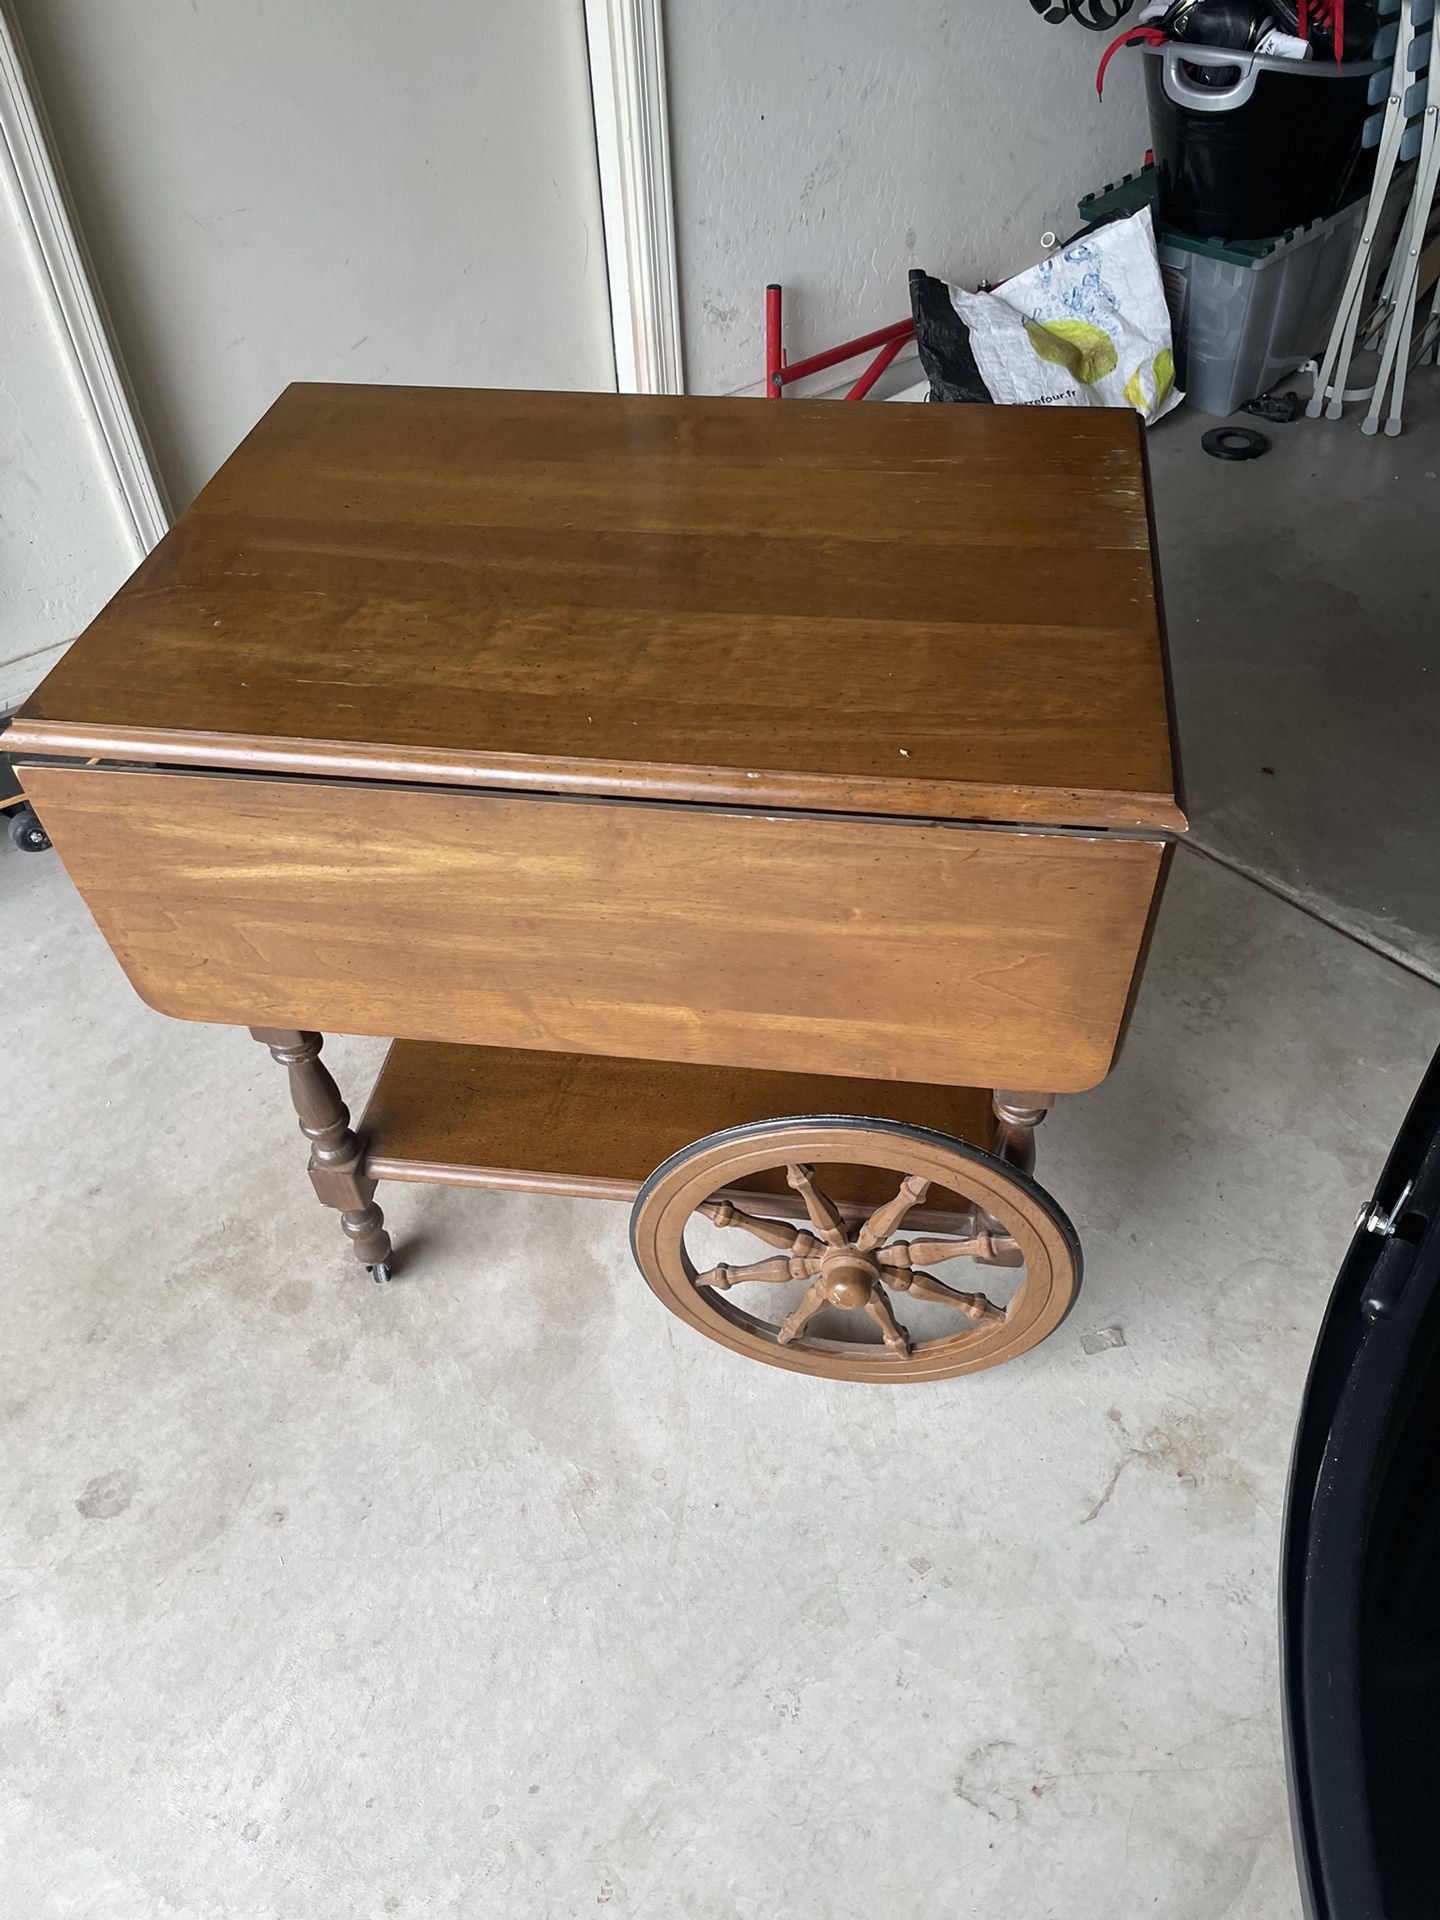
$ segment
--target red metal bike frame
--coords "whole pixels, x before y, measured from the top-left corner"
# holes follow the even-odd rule
[[[773,283],[766,288],[766,398],[781,399],[786,385],[875,350],[876,357],[858,378],[845,398],[851,402],[863,399],[914,334],[913,320],[900,321],[794,363],[787,360],[783,344],[782,287]]]

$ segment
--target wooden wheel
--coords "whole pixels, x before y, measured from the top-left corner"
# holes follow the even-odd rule
[[[1035,1346],[1060,1324],[1079,1290],[1080,1247],[1071,1223],[1027,1172],[947,1135],[897,1122],[841,1117],[785,1118],[726,1129],[672,1155],[641,1188],[631,1216],[631,1250],[648,1284],[672,1312],[719,1343],[767,1364],[829,1378],[887,1383],[932,1380],[994,1366]],[[698,1214],[712,1229],[739,1229],[780,1251],[767,1258],[737,1265],[721,1259],[698,1272],[685,1239]],[[1007,1303],[942,1282],[927,1268],[958,1258],[974,1259],[988,1269],[1021,1270]],[[786,1209],[762,1198],[757,1211],[749,1189],[779,1169],[804,1223],[773,1217]],[[831,1197],[854,1189],[859,1169],[867,1186],[894,1174],[893,1197],[862,1209]],[[899,1237],[939,1217],[956,1229],[945,1237]],[[907,1310],[908,1327],[895,1317],[895,1295],[924,1306]],[[771,1290],[781,1302],[779,1317],[761,1317]],[[935,1206],[935,1191],[957,1197],[954,1207]]]

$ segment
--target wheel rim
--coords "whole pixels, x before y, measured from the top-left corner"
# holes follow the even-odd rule
[[[670,1157],[641,1188],[631,1216],[631,1250],[649,1286],[674,1314],[713,1340],[762,1363],[828,1378],[896,1383],[940,1379],[1001,1364],[1053,1333],[1074,1301],[1082,1274],[1078,1240],[1068,1219],[1032,1178],[993,1156],[941,1133],[890,1121],[828,1116],[766,1121],[717,1133]],[[736,1227],[777,1249],[761,1261],[722,1262],[697,1273],[684,1236],[697,1213],[719,1227]],[[968,1292],[928,1272],[928,1267],[965,1256],[963,1243],[971,1243],[982,1273],[1020,1258],[1024,1273],[1008,1305],[999,1309],[984,1292]],[[863,1167],[894,1175],[893,1198],[860,1214],[834,1206],[813,1169]],[[912,1243],[922,1259],[909,1257],[911,1222],[934,1187],[963,1196],[974,1212],[967,1229],[944,1241],[928,1236]],[[805,1283],[799,1306],[782,1321],[764,1319],[729,1294],[786,1281]],[[799,1225],[776,1218],[773,1200],[745,1198],[747,1180],[783,1167],[803,1214]],[[905,1337],[906,1298],[953,1311],[957,1331],[901,1343],[886,1327]],[[808,1331],[808,1321],[839,1310],[873,1335],[870,1339],[831,1338]]]

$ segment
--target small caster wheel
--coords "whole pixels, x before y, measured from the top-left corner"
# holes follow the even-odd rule
[[[388,1262],[373,1265],[368,1269],[372,1277],[377,1284],[383,1284],[389,1282],[391,1278],[391,1268]]]
[[[11,816],[9,823],[9,835],[13,844],[21,851],[39,853],[49,849],[52,843],[35,812],[27,806],[21,808]]]

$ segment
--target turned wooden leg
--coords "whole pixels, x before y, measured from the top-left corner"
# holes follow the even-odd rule
[[[309,1174],[321,1203],[340,1211],[341,1226],[359,1259],[379,1282],[388,1279],[392,1248],[381,1210],[373,1200],[377,1183],[363,1173],[363,1146],[350,1127],[350,1114],[329,1071],[321,1062],[322,1035],[311,1032],[250,1028],[253,1037],[269,1048],[272,1057],[287,1069],[291,1096],[303,1135],[312,1142]]]
[[[1035,1165],[1035,1130],[1053,1105],[1055,1095],[1028,1091],[997,1090],[993,1094],[994,1111],[1000,1123],[997,1151],[1002,1158],[1026,1174],[1032,1173]]]

